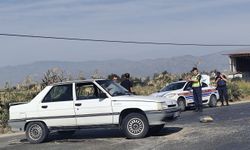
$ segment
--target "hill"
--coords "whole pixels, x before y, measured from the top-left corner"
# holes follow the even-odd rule
[[[23,80],[29,75],[35,80],[39,81],[47,70],[53,68],[60,68],[70,74],[74,76],[78,75],[80,71],[83,73],[84,77],[88,78],[92,75],[98,70],[99,74],[103,76],[113,73],[120,75],[126,72],[130,72],[132,76],[142,77],[151,76],[155,73],[158,73],[163,71],[167,71],[171,73],[180,73],[189,72],[193,66],[198,65],[201,71],[210,71],[216,69],[222,71],[229,70],[229,64],[228,57],[219,53],[212,54],[203,56],[194,56],[188,55],[169,58],[147,59],[138,61],[134,61],[122,59],[113,60],[97,61],[68,62],[60,61],[44,61],[36,62],[29,64],[22,65],[1,67],[0,70],[0,86],[3,87],[6,81],[13,85]]]

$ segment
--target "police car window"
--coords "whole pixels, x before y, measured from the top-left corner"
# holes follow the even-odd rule
[[[202,85],[202,87],[208,87],[208,85],[207,84],[203,82]]]
[[[60,85],[52,87],[52,88],[44,98],[42,102],[44,103],[49,102],[54,102],[67,101],[71,101],[73,100],[72,93],[72,84],[67,84],[69,85]]]
[[[162,89],[161,88],[160,92],[169,91],[177,90],[182,89],[185,84],[185,82],[179,82],[177,83],[173,83],[168,85]]]
[[[99,98],[99,94],[101,91],[92,83],[79,83],[81,84],[77,84],[76,87],[76,92],[77,100],[92,99],[94,99]]]
[[[185,87],[184,90],[190,90],[192,87],[192,83],[190,82],[188,82]]]

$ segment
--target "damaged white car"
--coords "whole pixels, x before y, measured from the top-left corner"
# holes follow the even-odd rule
[[[41,143],[46,139],[50,132],[53,132],[73,134],[77,129],[100,128],[118,127],[123,130],[126,137],[131,138],[144,138],[150,130],[156,132],[163,128],[168,118],[174,118],[179,116],[179,108],[175,100],[168,100],[146,96],[137,96],[133,95],[119,85],[109,80],[100,80],[88,80],[59,83],[47,86],[32,100],[28,103],[24,104],[11,104],[9,111],[9,124],[13,130],[25,131],[27,139],[31,143]]]

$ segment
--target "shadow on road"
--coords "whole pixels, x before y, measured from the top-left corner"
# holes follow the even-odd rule
[[[162,129],[159,133],[153,134],[150,136],[167,136],[181,131],[183,128],[177,127],[166,127]]]
[[[89,130],[77,130],[75,134],[68,136],[63,136],[55,132],[56,133],[51,133],[46,141],[47,142],[82,142],[93,139],[97,140],[104,139],[117,138],[121,138],[126,139],[126,137],[125,137],[120,129],[93,129]],[[160,132],[156,134],[152,134],[147,137],[154,136],[167,136],[178,132],[182,130],[182,128],[176,127],[165,127],[167,128],[163,128]],[[20,142],[23,143],[28,143],[27,139],[21,139]]]

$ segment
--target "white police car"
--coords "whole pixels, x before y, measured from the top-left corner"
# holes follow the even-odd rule
[[[181,110],[183,111],[187,108],[186,107],[194,106],[193,93],[192,87],[191,86],[191,82],[185,81],[177,81],[179,82],[174,82],[169,84],[164,87],[159,91],[155,93],[151,94],[151,96],[158,97],[164,97],[168,99],[172,99],[176,100]],[[207,83],[203,82],[202,83],[202,100],[204,105],[209,105],[210,107],[214,107],[217,105],[217,101],[219,98],[218,91],[214,88],[216,87],[209,86]]]

